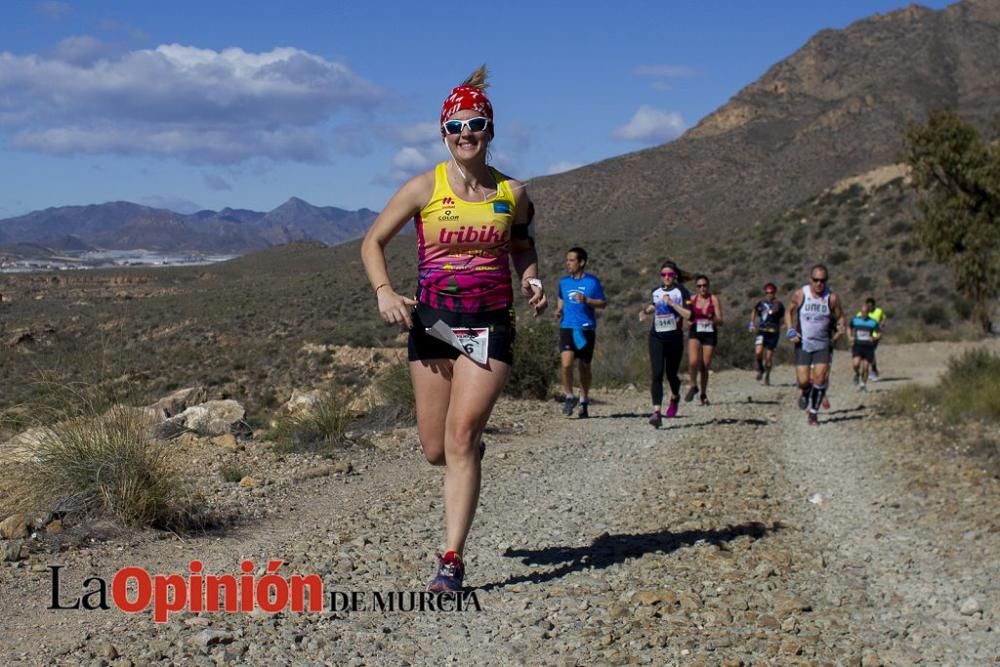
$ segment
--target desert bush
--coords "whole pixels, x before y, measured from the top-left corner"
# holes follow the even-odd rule
[[[197,503],[178,474],[178,462],[171,455],[167,446],[151,439],[148,419],[141,410],[118,406],[99,416],[75,417],[40,427],[33,457],[19,471],[19,490],[15,495],[15,504],[21,508],[62,513],[72,519],[107,518],[125,526],[182,529],[197,525],[203,510],[196,510]]]
[[[649,321],[641,325],[633,324],[635,318],[623,317],[611,327],[610,323],[599,332],[592,367],[593,380],[596,385],[615,387],[622,387],[634,384],[641,386],[648,381],[648,357],[647,336]]]
[[[307,411],[281,417],[267,438],[274,441],[276,450],[286,452],[307,452],[325,454],[331,454],[335,449],[349,444],[346,433],[354,417],[349,409],[349,398],[344,392],[335,390],[328,394]]]
[[[374,381],[377,397],[377,403],[362,421],[363,427],[379,430],[416,424],[416,409],[415,398],[409,371],[409,363],[404,359],[386,367]]]
[[[559,367],[558,338],[558,329],[550,318],[534,320],[530,325],[518,329],[514,345],[514,365],[505,389],[507,395],[518,398],[535,398],[543,400],[547,399],[553,382],[557,380]]]
[[[949,423],[954,424],[970,419],[979,419],[994,423],[1000,423],[1000,355],[983,348],[976,348],[953,357],[949,360],[947,369],[936,386],[928,387],[909,385],[893,393],[887,407],[894,412],[911,416],[921,416],[931,410],[942,415]]]
[[[243,469],[236,465],[226,465],[221,468],[219,474],[222,480],[228,483],[237,483],[242,480],[246,474]]]
[[[838,266],[842,264],[850,258],[850,254],[842,250],[838,250],[831,253],[828,258],[828,262],[833,266]]]
[[[900,287],[907,286],[913,281],[913,275],[909,272],[903,269],[896,267],[890,268],[887,274],[891,285],[895,287]]]
[[[868,292],[874,285],[874,281],[869,275],[859,275],[854,280],[852,289],[856,292]]]
[[[950,319],[947,311],[941,304],[933,304],[925,308],[921,313],[921,318],[924,323],[928,325],[946,328],[950,327]]]

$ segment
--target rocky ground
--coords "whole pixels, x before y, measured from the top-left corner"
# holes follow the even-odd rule
[[[319,573],[328,590],[361,592],[370,606],[374,592],[418,591],[427,585],[442,538],[441,471],[424,464],[412,429],[400,429],[376,439],[374,448],[352,450],[334,464],[298,456],[277,456],[255,441],[232,448],[180,443],[193,464],[209,471],[238,464],[257,484],[218,483],[205,491],[212,502],[242,507],[241,519],[227,530],[205,535],[108,534],[64,543],[50,554],[27,542],[28,558],[0,568],[0,660],[3,664],[386,665],[464,664],[563,665],[679,664],[982,665],[1000,662],[997,622],[1000,617],[1000,483],[995,462],[933,432],[876,411],[881,395],[908,380],[930,382],[959,344],[923,344],[880,349],[885,380],[866,396],[853,391],[844,354],[837,359],[831,403],[818,428],[809,428],[797,407],[788,367],[776,371],[777,386],[761,387],[750,373],[735,371],[712,376],[712,406],[682,405],[680,416],[657,431],[646,425],[646,391],[598,392],[589,421],[561,417],[558,404],[501,401],[489,428],[481,505],[467,555],[468,581],[481,608],[459,612],[375,611],[324,613],[175,614],[166,624],[154,624],[149,612],[51,610],[50,564],[62,564],[63,600],[73,600],[88,575],[110,579],[124,565],[139,565],[154,573],[186,573],[190,559],[200,559],[209,573],[239,573],[240,560],[285,559],[284,573]]]

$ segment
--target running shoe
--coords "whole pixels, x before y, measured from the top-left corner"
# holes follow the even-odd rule
[[[756,374],[756,381],[761,381],[763,377],[764,373],[762,370],[758,370]]]
[[[858,387],[858,391],[863,392],[867,392],[867,387],[865,383],[860,383]]]
[[[829,410],[830,408],[830,404],[829,400],[825,397],[824,397],[821,402],[821,407],[825,410]]]
[[[570,397],[567,397],[564,402],[562,411],[565,416],[570,416],[576,406],[579,402],[578,398],[574,396]]]
[[[648,423],[658,430],[662,424],[662,417],[660,411],[654,411],[649,418]]]
[[[684,398],[685,402],[691,402],[698,393],[699,391],[696,386],[692,386],[686,393]]]
[[[581,402],[579,406],[578,418],[582,419],[589,418],[588,405],[590,405],[586,402]]]
[[[869,376],[869,381],[872,382],[879,382],[880,380],[879,376],[876,372],[872,371],[870,371]]]
[[[674,398],[669,401],[669,403],[665,415],[668,418],[672,418],[676,417],[678,409],[678,399]]]
[[[807,411],[807,422],[809,426],[818,426],[818,417],[817,413],[816,413],[811,410]]]
[[[798,407],[800,410],[804,410],[808,407],[809,403],[809,397],[808,393],[804,393],[799,396],[798,402]]]
[[[461,592],[463,587],[464,573],[464,564],[455,551],[448,551],[443,556],[439,556],[438,571],[428,587],[429,592],[437,593],[444,592]]]
[[[701,405],[706,406],[710,405],[710,401],[709,400],[705,394],[702,394],[700,399]]]

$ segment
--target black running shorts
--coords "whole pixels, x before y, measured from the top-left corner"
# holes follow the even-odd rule
[[[450,327],[457,328],[489,328],[488,357],[509,364],[513,364],[513,345],[515,337],[514,313],[512,308],[484,312],[462,313],[435,309],[420,303],[413,312],[413,326],[409,332],[408,345],[408,361],[443,359],[457,359],[461,353],[458,349],[428,334],[426,330],[440,320]]]

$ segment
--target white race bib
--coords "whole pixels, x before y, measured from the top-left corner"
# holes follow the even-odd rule
[[[426,329],[428,334],[447,343],[466,355],[475,362],[485,365],[487,363],[488,355],[489,328],[476,328],[460,327],[450,328],[439,320],[434,326]]]
[[[672,314],[665,314],[659,315],[659,314],[655,316],[654,325],[654,330],[657,332],[668,332],[677,330],[677,318]]]
[[[759,346],[763,345],[763,340],[765,338],[761,335],[759,335],[755,337],[754,344],[755,346]]]
[[[697,333],[710,333],[714,332],[714,322],[707,320],[700,320],[695,323]]]
[[[855,329],[855,339],[858,341],[869,341],[872,339],[870,331],[862,329]]]

